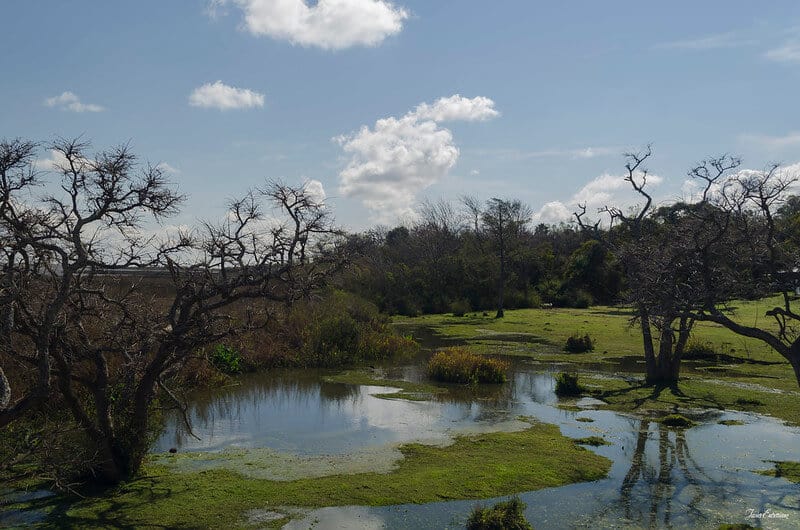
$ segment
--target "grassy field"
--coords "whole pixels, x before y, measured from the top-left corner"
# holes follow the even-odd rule
[[[525,430],[514,432],[502,432],[460,437],[447,448],[408,443],[400,447],[403,457],[392,472],[337,475],[288,481],[277,481],[248,478],[234,472],[219,469],[187,473],[176,473],[169,468],[152,463],[146,467],[141,477],[99,497],[80,499],[48,498],[30,502],[24,507],[49,511],[52,515],[45,526],[92,528],[100,527],[159,528],[226,528],[248,526],[247,512],[251,510],[269,510],[285,515],[269,524],[276,526],[283,525],[292,514],[292,507],[307,508],[346,505],[387,505],[407,503],[423,503],[454,499],[481,499],[602,478],[608,473],[610,461],[583,448],[561,435],[557,426],[535,423]]]
[[[759,341],[741,337],[716,324],[698,322],[692,339],[712,346],[721,356],[718,360],[684,361],[681,382],[676,386],[658,388],[643,385],[641,381],[644,361],[639,328],[631,324],[631,312],[623,308],[594,307],[587,309],[530,309],[506,311],[504,319],[478,313],[457,317],[450,315],[429,315],[413,318],[396,318],[395,323],[404,333],[432,337],[435,343],[443,345],[464,345],[476,353],[522,356],[551,366],[556,362],[565,370],[582,371],[581,381],[597,396],[609,403],[609,408],[625,411],[665,411],[695,407],[744,410],[770,414],[794,424],[800,424],[800,392],[791,367],[783,358]],[[749,325],[770,326],[773,322],[763,314],[776,303],[777,299],[737,302],[731,309],[736,320]],[[563,351],[567,337],[588,334],[594,341],[594,351],[578,354]],[[605,372],[606,376],[598,376],[596,372]]]

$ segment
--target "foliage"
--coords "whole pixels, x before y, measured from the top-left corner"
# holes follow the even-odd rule
[[[497,503],[491,507],[476,506],[471,513],[467,521],[466,526],[467,530],[533,530],[533,527],[526,520],[524,514],[526,504],[516,496],[509,500]]]
[[[564,350],[571,353],[582,353],[589,352],[594,350],[594,345],[592,340],[588,333],[587,333],[582,336],[575,334],[567,338]]]
[[[694,426],[695,422],[688,418],[682,415],[678,414],[670,414],[658,420],[661,424],[669,427],[680,428],[688,428]]]
[[[689,339],[683,353],[685,359],[710,359],[712,360],[717,358],[718,353],[712,343],[705,341],[700,341],[696,339]]]
[[[453,315],[457,317],[462,317],[471,310],[469,300],[461,298],[451,303],[450,309]]]
[[[223,344],[217,344],[212,350],[209,358],[214,367],[226,374],[231,375],[237,374],[241,372],[243,368],[242,358],[240,352],[235,349]]]
[[[299,364],[305,365],[335,367],[374,361],[414,352],[417,346],[413,339],[399,335],[390,328],[387,317],[379,313],[377,307],[355,295],[337,290],[328,292],[320,301],[297,305],[289,316],[289,343],[300,355]]]
[[[555,393],[559,396],[580,396],[585,390],[582,385],[579,384],[577,374],[565,372],[561,372],[556,376]]]
[[[508,368],[508,363],[499,359],[473,354],[463,348],[452,347],[435,353],[428,363],[427,372],[432,379],[444,382],[465,384],[486,383],[504,383],[507,379],[505,372]]]

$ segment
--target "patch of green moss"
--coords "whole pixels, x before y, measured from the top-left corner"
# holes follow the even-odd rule
[[[757,528],[745,523],[736,523],[734,524],[723,524],[718,527],[718,530],[754,530]]]
[[[594,422],[595,420],[591,418],[587,417],[580,417],[576,418],[576,421],[581,422]]]
[[[773,461],[774,467],[773,469],[760,471],[758,473],[769,476],[779,477],[796,483],[800,483],[800,462],[786,461]]]
[[[688,418],[682,415],[678,414],[670,414],[660,419],[659,422],[663,425],[670,427],[679,428],[688,428],[694,426],[695,422]]]
[[[740,420],[722,420],[718,421],[718,424],[729,426],[745,425],[745,422],[744,422]]]
[[[494,433],[460,437],[448,447],[407,444],[399,447],[404,457],[393,472],[338,475],[282,482],[246,478],[229,470],[217,469],[194,473],[173,473],[163,466],[148,464],[140,477],[98,498],[43,500],[63,506],[49,522],[55,526],[70,527],[132,526],[187,527],[227,527],[244,524],[243,515],[247,510],[298,506],[313,507],[348,505],[387,505],[409,503],[424,503],[454,499],[482,499],[603,478],[609,470],[610,461],[576,445],[566,443],[557,426],[538,423],[523,431]]]
[[[583,437],[585,438],[574,439],[574,443],[581,445],[599,446],[606,445],[613,445],[602,437],[598,436]]]

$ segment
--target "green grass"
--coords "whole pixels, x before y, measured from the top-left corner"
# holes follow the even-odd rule
[[[424,503],[454,499],[482,499],[603,478],[609,470],[610,461],[568,441],[554,425],[536,424],[523,431],[494,433],[460,437],[448,447],[407,444],[399,447],[404,457],[393,472],[328,476],[281,482],[247,478],[228,470],[211,470],[194,473],[175,473],[162,466],[147,464],[141,477],[99,497],[45,499],[28,503],[27,508],[53,510],[48,525],[67,527],[113,527],[208,528],[244,526],[244,513],[254,509],[271,509],[284,513],[283,507],[313,507],[351,505],[389,505],[407,503]]]
[[[796,392],[777,393],[769,390],[759,391],[746,387],[734,386],[731,381],[712,382],[690,376],[685,377],[675,385],[667,386],[649,386],[641,382],[629,382],[619,378],[584,376],[582,380],[593,396],[607,402],[606,408],[626,412],[638,412],[647,414],[655,412],[672,412],[678,409],[698,408],[724,410],[730,409],[768,414],[793,424],[800,425],[800,401]]]
[[[760,474],[777,477],[780,477],[795,483],[800,483],[800,462],[784,461],[774,461],[774,468],[769,470],[759,471]]]
[[[579,371],[595,371],[599,368],[612,372],[633,374],[627,379],[641,379],[643,366],[642,342],[639,329],[630,325],[631,312],[623,307],[593,307],[588,309],[527,309],[506,311],[505,318],[497,319],[477,313],[458,318],[447,315],[429,315],[413,318],[397,318],[394,323],[406,332],[420,330],[420,334],[433,334],[438,342],[447,345],[463,345],[475,353],[523,356],[545,364],[564,363]],[[581,381],[612,409],[623,411],[674,411],[676,407],[692,407],[741,410],[769,414],[794,424],[800,424],[800,390],[789,363],[760,341],[741,337],[719,325],[701,322],[696,325],[692,339],[698,343],[710,345],[721,354],[718,361],[683,362],[681,382],[673,387],[653,387],[637,382],[629,383],[620,378],[602,378],[581,373]],[[742,323],[770,328],[774,322],[763,314],[780,301],[776,298],[732,303],[733,318]],[[594,351],[579,354],[565,353],[562,349],[567,337],[589,333],[594,343]]]

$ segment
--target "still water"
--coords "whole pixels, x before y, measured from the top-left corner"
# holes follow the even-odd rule
[[[237,386],[197,395],[189,410],[195,437],[189,436],[177,418],[171,418],[153,452],[162,452],[174,447],[181,451],[218,451],[239,448],[264,448],[301,457],[335,458],[372,454],[405,442],[446,443],[459,433],[523,428],[517,417],[530,416],[559,426],[565,437],[603,436],[614,445],[591,449],[614,461],[607,479],[519,494],[528,505],[526,516],[537,529],[591,527],[601,528],[686,527],[716,528],[720,523],[745,523],[766,528],[800,528],[800,485],[752,472],[773,467],[769,460],[800,460],[800,430],[765,416],[730,411],[697,413],[701,424],[688,430],[670,430],[650,420],[591,408],[576,412],[557,408],[553,377],[540,366],[515,360],[510,381],[501,387],[475,390],[464,389],[421,402],[381,399],[372,394],[391,391],[384,387],[350,385],[323,382],[319,371],[288,371],[244,377]],[[459,528],[476,502],[458,501],[416,505],[326,508],[312,511],[289,524],[288,528]],[[380,370],[382,376],[422,380],[418,366],[406,366]],[[741,420],[745,425],[721,426],[720,420]],[[591,418],[594,422],[578,422],[578,418]]]

